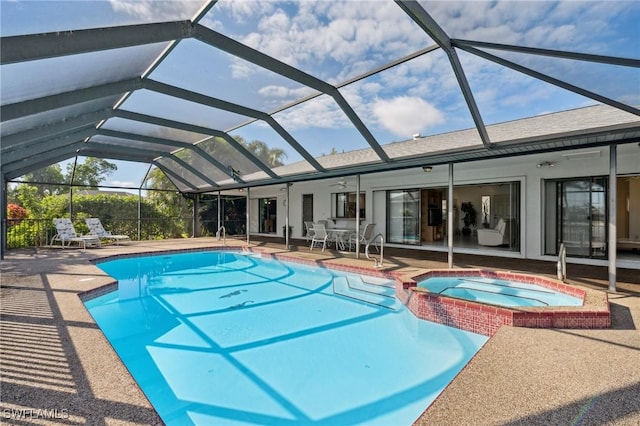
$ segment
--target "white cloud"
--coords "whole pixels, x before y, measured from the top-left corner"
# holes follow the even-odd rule
[[[131,181],[111,180],[108,184],[108,186],[119,187],[137,187],[138,185]]]
[[[134,17],[142,22],[148,22],[171,21],[181,19],[190,19],[199,9],[202,4],[201,0],[174,0],[168,1],[146,0],[108,0],[114,11],[124,13]]]
[[[400,96],[389,100],[378,100],[373,107],[373,111],[379,121],[387,130],[400,137],[408,137],[412,135],[426,130],[430,127],[444,123],[444,116],[436,107],[420,98],[414,97]]]
[[[257,29],[252,32],[241,32],[232,36],[240,38],[242,42],[260,51],[273,56],[286,63],[305,70],[321,78],[333,81],[340,81],[426,46],[428,38],[394,2],[361,3],[363,2],[343,1],[298,2],[284,5],[280,8],[262,8],[253,2],[220,2],[216,7],[220,6],[233,15],[239,14],[246,19],[257,19]]]
[[[634,7],[634,1],[611,1],[607,2],[589,1],[506,1],[499,2],[489,1],[439,2],[420,1],[425,8],[452,38],[467,39],[569,50],[595,51],[593,45],[598,44],[598,40],[611,26],[617,17]]]
[[[294,107],[277,114],[273,117],[288,130],[296,130],[312,128],[321,128],[330,129],[341,128],[347,126],[352,126],[344,114],[330,96],[324,95],[317,98]]]
[[[255,1],[233,0],[228,1],[218,1],[215,6],[216,9],[221,9],[229,13],[234,20],[238,22],[243,23],[252,16],[259,15],[266,15],[271,14],[275,6],[275,2],[271,1]]]

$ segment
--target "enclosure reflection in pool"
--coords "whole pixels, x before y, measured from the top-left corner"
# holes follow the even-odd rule
[[[97,265],[119,281],[118,290],[84,302],[91,314],[166,424],[280,424],[284,423],[355,424],[412,424],[488,339],[484,336],[416,319],[394,296],[394,281],[386,279],[267,259],[239,253],[213,251],[120,259]],[[370,296],[390,301],[379,303],[353,297],[358,289],[378,293]]]

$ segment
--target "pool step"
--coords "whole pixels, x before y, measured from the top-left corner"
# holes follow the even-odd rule
[[[353,276],[343,276],[333,278],[333,288],[334,294],[392,310],[397,310],[398,303],[395,297],[395,290],[383,284],[383,280],[378,283],[364,282],[361,277]]]

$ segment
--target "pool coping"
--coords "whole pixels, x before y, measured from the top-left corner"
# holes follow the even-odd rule
[[[283,253],[273,252],[259,247],[241,246],[212,246],[210,247],[201,247],[189,249],[171,249],[165,250],[118,254],[92,259],[89,261],[94,265],[110,261],[122,259],[149,256],[160,256],[170,254],[193,253],[197,252],[214,251],[246,252],[259,254],[264,258],[269,258],[312,266],[318,266],[347,272],[365,274],[371,276],[381,277],[396,280],[400,274],[396,272],[377,269],[373,269],[367,266],[346,265],[335,261],[307,259],[299,256]],[[83,302],[96,298],[118,289],[118,280],[78,293],[78,297]]]
[[[489,336],[493,336],[503,325],[518,327],[541,328],[594,329],[611,328],[611,316],[607,294],[584,288],[579,288],[561,281],[538,275],[480,269],[433,269],[425,272],[409,274],[396,279],[396,295],[418,318]],[[462,276],[504,279],[543,286],[569,295],[581,298],[584,303],[580,306],[507,307],[475,302],[460,298],[433,293],[417,285],[418,281],[437,276]]]

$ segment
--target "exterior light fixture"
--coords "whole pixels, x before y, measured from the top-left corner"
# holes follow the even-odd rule
[[[554,162],[549,161],[545,161],[537,164],[537,168],[546,168],[555,167],[556,163]]]
[[[423,166],[422,168],[425,173],[429,173],[433,171],[431,170],[434,169],[430,166]]]

